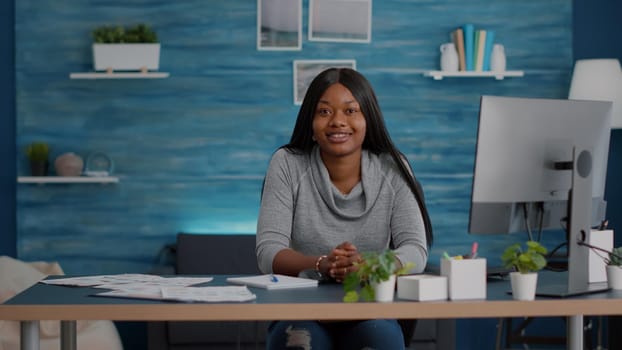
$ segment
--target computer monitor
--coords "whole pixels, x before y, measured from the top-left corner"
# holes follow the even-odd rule
[[[469,224],[469,232],[473,234],[504,234],[523,231],[531,234],[531,229],[562,229],[567,232],[568,248],[568,285],[554,287],[550,294],[570,295],[589,290],[588,277],[588,247],[577,245],[577,240],[588,243],[591,226],[597,225],[604,218],[605,212],[604,192],[609,145],[612,102],[594,101],[488,96],[481,96]]]

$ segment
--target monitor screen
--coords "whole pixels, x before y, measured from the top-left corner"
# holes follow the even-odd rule
[[[607,102],[551,99],[481,96],[469,226],[469,232],[476,234],[496,234],[524,232],[529,228],[552,229],[563,229],[567,223],[567,203],[571,182],[571,171],[555,170],[556,163],[571,161],[574,147],[591,149],[593,163],[592,170],[592,224],[596,225],[604,219],[606,206],[604,196],[610,132],[606,116],[610,113],[611,105]]]
[[[527,231],[532,241],[531,228],[551,228],[564,229],[566,233],[565,242],[568,247],[568,282],[560,285],[539,282],[536,294],[547,296],[566,296],[601,291],[607,287],[588,283],[588,248],[582,244],[590,241],[591,228],[605,218],[604,193],[610,134],[612,102],[597,101],[481,96],[469,226],[469,233],[510,233],[518,231]]]

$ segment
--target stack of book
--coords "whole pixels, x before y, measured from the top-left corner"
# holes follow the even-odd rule
[[[455,45],[458,53],[459,61],[459,71],[490,71],[490,58],[494,41],[495,32],[492,30],[480,29],[476,29],[473,24],[465,24],[451,32],[451,38]]]

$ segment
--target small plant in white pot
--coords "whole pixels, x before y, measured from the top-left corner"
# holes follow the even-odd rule
[[[608,259],[606,259],[607,264],[606,269],[608,285],[612,289],[618,290],[622,290],[622,247],[617,247],[608,253]]]
[[[534,300],[537,283],[537,272],[545,267],[547,263],[545,256],[548,250],[539,243],[535,241],[527,241],[525,251],[520,243],[513,244],[505,250],[501,258],[505,267],[510,268],[514,268],[516,271],[510,273],[513,298],[517,300]]]
[[[114,71],[141,71],[145,73],[149,70],[159,70],[160,45],[156,34],[147,24],[139,24],[127,28],[120,26],[101,26],[93,30],[93,47],[94,69],[97,71],[106,71],[110,73]]]
[[[360,296],[366,301],[392,302],[394,296],[396,280],[396,276],[405,274],[415,265],[412,263],[407,263],[400,267],[394,251],[388,249],[378,253],[372,252],[362,253],[362,262],[356,263],[358,270],[354,271],[347,275],[343,283],[345,294],[343,300],[346,302],[357,302]]]

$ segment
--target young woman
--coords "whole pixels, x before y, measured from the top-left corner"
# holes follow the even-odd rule
[[[360,252],[379,251],[389,248],[395,251],[399,263],[414,262],[412,273],[422,272],[425,267],[427,258],[427,248],[432,242],[432,232],[420,185],[416,180],[404,155],[396,149],[388,133],[374,91],[366,78],[354,70],[331,68],[320,73],[311,83],[301,106],[290,142],[276,151],[271,159],[265,180],[258,223],[256,252],[260,269],[266,273],[297,275],[303,270],[314,269],[339,283],[357,267],[353,264],[361,259]],[[268,349],[361,349],[366,347],[374,349],[404,349],[402,330],[396,320],[368,320],[347,322],[295,321],[277,321],[270,326],[267,342]]]

